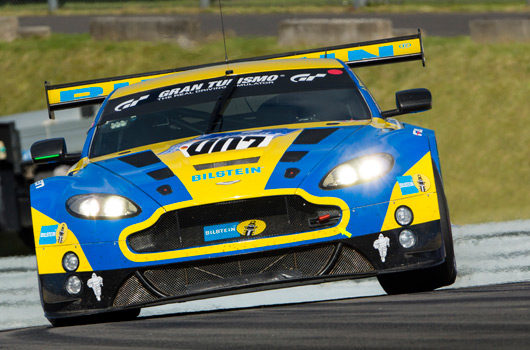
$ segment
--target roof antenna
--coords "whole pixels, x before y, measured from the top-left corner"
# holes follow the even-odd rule
[[[225,34],[223,16],[222,11],[222,7],[221,0],[218,0],[219,4],[220,13],[222,30],[224,46],[225,54],[225,60],[226,64],[228,64],[228,60],[227,51]]]

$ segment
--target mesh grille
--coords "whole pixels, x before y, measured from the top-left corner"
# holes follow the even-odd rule
[[[241,285],[244,280],[239,277],[262,275],[274,273],[285,273],[302,277],[316,276],[328,263],[335,249],[332,245],[313,248],[308,248],[294,252],[290,252],[282,254],[274,253],[244,256],[238,258],[220,259],[216,262],[188,265],[177,268],[146,270],[143,275],[155,288],[168,295],[175,296],[182,295],[201,287],[206,288],[209,284],[213,289]]]
[[[158,299],[154,296],[142,286],[137,277],[131,276],[122,286],[119,290],[112,306],[124,306],[145,303],[157,300]]]
[[[150,269],[143,272],[143,276],[150,285],[167,296],[181,296],[202,291],[212,291],[226,288],[263,283],[269,283],[283,279],[319,276],[331,261],[336,249],[335,244],[280,252],[258,253],[226,258],[220,258],[213,261],[183,264],[176,267],[160,269]],[[347,275],[374,271],[374,267],[358,252],[347,246],[343,246],[339,257],[329,275]],[[151,302],[158,299],[145,288],[134,274],[120,288],[114,302],[114,306],[125,306]]]
[[[318,205],[305,201],[301,196],[271,196],[265,197],[218,203],[181,209],[163,214],[155,224],[149,228],[131,235],[126,239],[133,251],[141,253],[166,251],[199,246],[204,246],[213,242],[205,242],[204,235],[204,227],[227,223],[236,223],[248,220],[263,220],[266,224],[266,228],[258,237],[275,236],[303,232],[334,226],[340,220],[341,212],[340,207],[327,205]],[[251,237],[240,236],[240,237],[215,240],[213,244],[256,238]],[[326,214],[330,215],[332,219],[326,222],[315,225],[315,219]]]
[[[372,264],[358,252],[348,246],[344,246],[341,252],[340,258],[332,270],[329,274],[332,275],[347,274],[364,273],[371,272],[375,270]]]

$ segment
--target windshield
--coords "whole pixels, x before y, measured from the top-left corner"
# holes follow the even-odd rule
[[[115,99],[109,100],[98,123],[91,149],[91,158],[150,144],[200,135],[209,132],[231,131],[287,124],[326,121],[337,121],[370,119],[370,112],[356,85],[345,69],[315,69],[280,71],[236,76],[228,76],[163,87]],[[219,101],[223,102],[219,108]]]

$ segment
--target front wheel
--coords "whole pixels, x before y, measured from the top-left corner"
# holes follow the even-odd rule
[[[447,203],[441,178],[434,163],[433,164],[435,184],[438,195],[438,201],[440,213],[440,221],[446,255],[445,261],[441,264],[430,268],[413,271],[402,272],[385,275],[381,275],[377,277],[380,284],[387,294],[398,294],[431,291],[437,288],[453,284],[456,278],[457,272],[449,214]]]

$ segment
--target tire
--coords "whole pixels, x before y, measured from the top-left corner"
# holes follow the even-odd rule
[[[412,271],[381,275],[377,277],[380,284],[387,294],[398,294],[422,292],[430,291],[445,286],[453,284],[456,278],[457,273],[451,227],[448,208],[442,182],[436,166],[433,161],[434,178],[438,196],[438,202],[439,206],[441,227],[446,255],[445,261],[441,264],[430,268]]]
[[[131,309],[100,314],[94,315],[74,317],[60,318],[48,318],[48,320],[52,325],[54,327],[60,327],[99,323],[128,321],[135,319],[140,313],[141,309],[140,308],[136,309]]]

